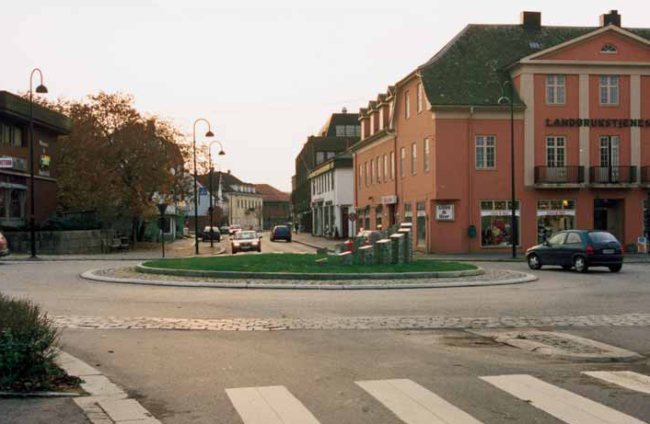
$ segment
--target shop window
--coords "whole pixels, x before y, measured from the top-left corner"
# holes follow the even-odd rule
[[[546,82],[546,102],[549,104],[565,104],[566,80],[565,75],[547,75]]]
[[[9,190],[5,188],[1,187],[0,188],[0,220],[5,219],[8,217],[8,209],[7,211],[8,202],[7,198],[9,194]]]
[[[475,141],[476,145],[476,169],[494,169],[495,167],[496,156],[495,152],[496,146],[496,136],[477,136]]]
[[[383,209],[382,205],[378,205],[375,209],[376,219],[376,228],[377,230],[381,230],[383,228],[382,225],[382,217]]]
[[[405,203],[404,206],[404,222],[411,223],[412,221],[412,212],[411,203]]]
[[[574,200],[560,199],[554,199],[552,200],[540,200],[537,204],[537,221],[538,243],[542,243],[550,238],[555,234],[561,231],[576,229],[576,204]]]
[[[481,201],[481,243],[483,247],[506,247],[511,246],[511,237],[513,229],[511,211],[512,202],[503,200],[490,200],[488,201]],[[515,225],[520,229],[520,206],[518,200],[515,204],[516,212],[515,211],[516,219]],[[520,244],[521,235],[521,231],[518,231],[518,237],[517,244]]]
[[[601,105],[618,105],[619,101],[619,76],[609,76],[605,75],[600,77],[600,101]]]
[[[364,213],[365,220],[364,227],[366,230],[370,229],[370,208],[371,207],[367,206]]]
[[[10,219],[24,219],[26,191],[25,190],[11,189],[9,192],[8,217]]]
[[[417,202],[416,206],[417,218],[416,216],[417,222],[417,246],[426,246],[426,209],[425,202]]]

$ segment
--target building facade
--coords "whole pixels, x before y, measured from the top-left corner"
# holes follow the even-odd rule
[[[360,138],[361,130],[358,120],[358,114],[349,113],[344,109],[342,113],[336,113],[332,114],[320,131],[315,135],[308,138],[295,160],[295,173],[292,179],[292,185],[291,202],[294,226],[299,227],[302,231],[311,232],[313,223],[312,210],[311,186],[309,180],[309,173],[317,166],[345,151],[357,142]]]
[[[30,167],[29,162],[30,154],[29,127],[30,105],[29,101],[5,91],[0,91],[0,227],[21,227],[29,224],[29,209],[31,193],[30,184]],[[56,171],[53,165],[57,161],[56,146],[58,137],[71,133],[71,123],[70,118],[34,103],[34,166],[36,198],[35,221],[41,222],[56,214],[57,206],[57,192]]]
[[[343,153],[315,167],[309,175],[312,203],[312,235],[336,238],[346,238],[356,233],[356,226],[354,220],[350,220],[351,209],[353,205],[354,189],[354,179],[351,154]]]
[[[279,190],[274,187],[267,184],[255,184],[256,191],[262,195],[263,204],[262,219],[262,230],[270,230],[277,225],[289,224],[291,221],[290,194]]]
[[[361,226],[373,228],[385,222],[413,222],[415,248],[432,252],[471,252],[508,250],[514,229],[511,216],[511,178],[514,172],[517,244],[522,250],[543,241],[556,231],[573,228],[610,230],[624,245],[633,245],[643,233],[643,212],[650,186],[650,29],[622,29],[620,16],[616,11],[601,16],[600,27],[572,27],[542,26],[540,13],[524,12],[520,25],[469,25],[431,59],[389,89],[361,111],[362,141],[354,147],[355,202]],[[511,148],[514,147],[514,170],[511,164]]]

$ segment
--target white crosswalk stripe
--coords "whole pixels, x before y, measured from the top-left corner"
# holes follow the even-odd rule
[[[407,379],[396,379],[392,380],[360,381],[356,383],[390,410],[405,423],[410,424],[482,424],[478,420],[416,383]]]
[[[226,393],[245,424],[319,424],[319,422],[304,406],[301,402],[297,399],[283,386],[273,386],[269,387],[254,387],[248,388],[226,389]]]
[[[590,371],[588,372],[583,372],[583,374],[620,386],[624,388],[643,393],[650,394],[650,376],[645,375],[629,371],[617,371],[613,372],[599,371]]]
[[[528,375],[504,375],[502,376],[488,376],[480,378],[506,392],[529,403],[535,407],[569,424],[646,424],[635,418],[561,388],[555,386]]]

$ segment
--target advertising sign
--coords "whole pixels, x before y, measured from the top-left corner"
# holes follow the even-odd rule
[[[446,205],[436,205],[436,220],[441,221],[454,221],[454,204],[448,204]]]
[[[637,242],[637,252],[640,253],[648,253],[648,249],[647,238],[645,237],[638,237]]]
[[[382,196],[381,199],[381,203],[385,205],[396,204],[397,202],[397,196],[395,195],[388,195],[386,196]]]

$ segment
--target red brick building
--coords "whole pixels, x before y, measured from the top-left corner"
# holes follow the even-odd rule
[[[361,227],[374,228],[378,223],[413,222],[416,248],[433,252],[467,252],[507,250],[513,226],[511,220],[510,107],[498,101],[504,97],[514,97],[515,188],[519,246],[523,249],[536,244],[558,230],[573,228],[609,230],[628,246],[643,234],[643,212],[650,186],[650,29],[621,28],[621,17],[614,11],[602,16],[599,27],[542,26],[540,13],[525,12],[519,25],[468,25],[437,54],[368,104],[361,112],[362,140],[354,146],[355,200]],[[509,83],[514,85],[514,96],[510,96]]]
[[[29,143],[29,127],[30,105],[28,100],[5,91],[0,91],[0,227],[21,227],[29,223],[30,186]],[[71,129],[71,122],[69,118],[39,105],[34,104],[34,151],[36,203],[35,218],[37,222],[45,220],[56,213],[57,205],[57,189],[55,168],[53,166],[57,161],[56,148],[57,138],[62,135],[69,134]]]
[[[283,192],[268,184],[255,184],[255,186],[257,193],[262,195],[263,203],[263,209],[262,213],[263,217],[262,230],[270,230],[276,225],[291,223],[291,210],[290,206],[291,202],[291,197],[290,193]]]

